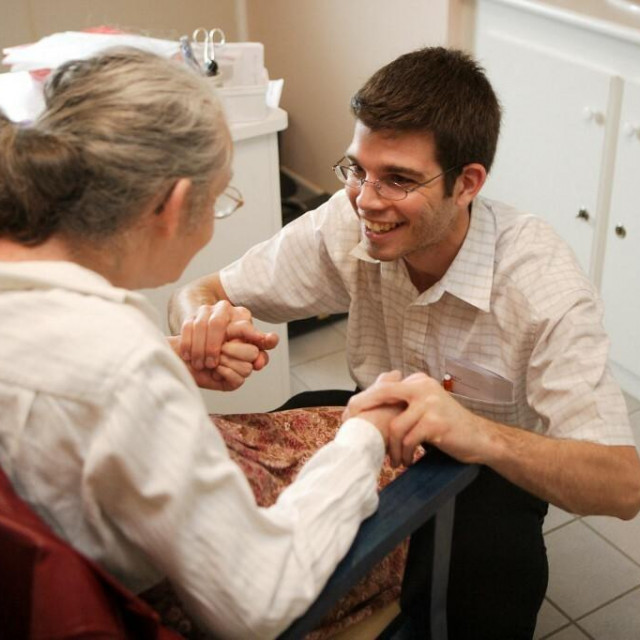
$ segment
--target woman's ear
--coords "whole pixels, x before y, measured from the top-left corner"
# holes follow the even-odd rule
[[[464,166],[462,172],[458,177],[454,189],[454,196],[457,205],[466,208],[474,199],[486,181],[487,175],[485,167],[478,163],[471,163]]]
[[[176,181],[168,194],[160,205],[155,208],[153,215],[153,224],[158,231],[163,235],[171,237],[177,234],[181,227],[181,223],[185,216],[192,187],[191,179],[181,178]]]

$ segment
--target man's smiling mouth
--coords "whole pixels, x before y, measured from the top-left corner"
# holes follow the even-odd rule
[[[390,222],[388,223],[380,223],[367,220],[363,218],[363,222],[367,230],[371,231],[375,233],[385,233],[390,231],[398,227],[401,223]]]

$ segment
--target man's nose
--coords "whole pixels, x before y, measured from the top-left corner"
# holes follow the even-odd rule
[[[365,180],[362,184],[358,196],[355,198],[359,208],[364,209],[380,208],[384,206],[384,201],[381,197],[375,182]]]

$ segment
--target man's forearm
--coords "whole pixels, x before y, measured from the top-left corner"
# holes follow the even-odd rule
[[[212,305],[219,301],[228,298],[220,281],[219,275],[217,273],[193,281],[184,287],[175,291],[169,302],[168,313],[168,322],[171,333],[176,336],[180,333],[182,324],[186,318],[193,315],[201,305]]]
[[[366,390],[350,399],[345,416],[357,416],[361,411],[386,404],[402,404],[407,408],[391,423],[389,453],[393,464],[410,464],[415,447],[423,443],[431,443],[460,461],[487,465],[510,481],[540,498],[577,514],[610,515],[630,520],[640,509],[640,460],[634,446],[611,446],[583,441],[553,438],[512,426],[503,425],[473,413],[458,402],[445,390],[440,382],[422,373],[415,373],[400,381],[378,380]]]
[[[626,519],[634,518],[640,507],[640,462],[634,446],[611,446],[581,441],[555,439],[520,429],[491,423],[492,442],[490,458],[486,460],[487,464],[510,481],[537,496],[571,512],[583,515],[611,515]]]

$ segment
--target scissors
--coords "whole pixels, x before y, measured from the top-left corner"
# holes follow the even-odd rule
[[[198,44],[202,43],[204,51],[203,55],[204,67],[204,71],[207,76],[214,76],[218,74],[219,70],[219,66],[215,59],[215,45],[224,45],[226,41],[225,35],[223,30],[219,28],[214,28],[208,31],[204,28],[200,27],[195,29],[192,35],[192,39],[193,43]],[[216,37],[220,38],[216,41]]]

